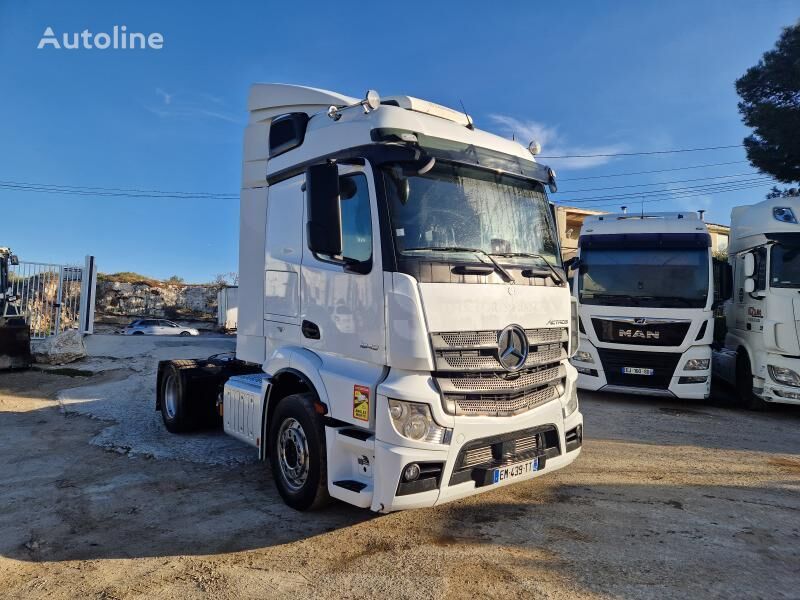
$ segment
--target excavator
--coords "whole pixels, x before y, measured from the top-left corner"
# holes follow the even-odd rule
[[[32,361],[31,356],[30,328],[18,306],[18,299],[14,294],[9,275],[9,266],[18,264],[20,260],[6,247],[0,247],[0,370],[21,369],[30,367]]]

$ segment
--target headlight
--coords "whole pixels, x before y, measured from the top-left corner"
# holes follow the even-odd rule
[[[439,425],[433,420],[429,404],[418,403],[389,399],[389,412],[394,429],[399,435],[414,441],[422,441],[432,443],[449,444],[453,430]]]
[[[688,359],[684,366],[684,370],[708,370],[709,366],[710,359]]]
[[[567,404],[562,403],[562,412],[565,419],[568,417],[578,409],[578,399],[576,390],[574,386],[571,389],[571,394],[566,403]]]
[[[590,352],[579,350],[574,354],[573,358],[575,361],[587,363],[594,363],[594,360]]]
[[[800,376],[793,370],[788,368],[770,365],[768,368],[771,378],[776,382],[785,385],[796,387],[800,387]]]
[[[579,343],[579,327],[578,314],[577,301],[575,297],[571,297],[571,311],[570,334],[570,355],[572,356],[577,352]]]

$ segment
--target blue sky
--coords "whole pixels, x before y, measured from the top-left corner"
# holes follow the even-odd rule
[[[370,87],[385,95],[403,93],[458,107],[461,99],[479,127],[521,139],[534,134],[544,143],[543,155],[615,153],[739,144],[746,133],[737,112],[733,81],[773,46],[781,30],[800,16],[797,1],[573,2],[403,2],[331,3],[236,0],[229,2],[133,0],[0,0],[0,180],[65,185],[206,192],[238,194],[246,93],[252,82],[281,82],[313,85],[359,96]],[[9,245],[25,260],[81,263],[85,254],[95,254],[102,272],[135,271],[158,277],[177,275],[198,283],[237,269],[238,200],[138,199],[34,193],[0,188],[0,245]],[[594,197],[738,180],[686,180],[752,173],[742,148],[711,151],[611,159],[542,160],[556,167],[560,178],[559,202],[582,198],[584,205],[636,206],[636,199],[590,200]],[[162,50],[113,51],[36,49],[46,26],[57,32],[106,31],[124,23],[129,31],[160,32],[165,37]],[[731,206],[760,200],[770,186],[766,181],[760,188],[648,203],[649,210],[708,208],[708,220],[727,224]],[[733,164],[613,178],[575,179],[603,175],[722,163]],[[600,187],[655,183],[652,187],[592,191]]]

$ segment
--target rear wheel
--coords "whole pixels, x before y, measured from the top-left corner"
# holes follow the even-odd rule
[[[314,408],[315,396],[311,393],[301,393],[287,396],[279,402],[271,419],[268,450],[273,477],[279,492],[286,504],[297,510],[317,509],[328,503],[330,499],[327,489],[326,449],[324,427]]]
[[[198,415],[192,410],[192,406],[188,397],[188,383],[185,370],[196,366],[196,361],[186,360],[182,361],[172,361],[167,367],[161,380],[160,409],[165,426],[171,433],[182,433],[194,430],[198,425]]]
[[[740,404],[744,407],[750,410],[763,410],[767,404],[763,400],[755,395],[753,389],[753,380],[752,369],[749,358],[743,350],[740,350],[737,358],[737,376],[736,380],[737,388]]]

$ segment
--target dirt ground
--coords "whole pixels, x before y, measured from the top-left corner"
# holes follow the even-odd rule
[[[582,455],[572,466],[556,473],[437,508],[381,516],[338,503],[318,513],[296,513],[281,502],[266,466],[252,462],[194,460],[194,455],[178,458],[152,451],[161,439],[150,434],[143,451],[134,451],[138,440],[110,443],[119,423],[70,408],[92,401],[78,389],[90,385],[114,398],[114,384],[124,384],[139,408],[152,401],[150,381],[155,355],[115,369],[106,368],[89,378],[34,371],[0,375],[0,596],[6,598],[106,598],[466,598],[800,598],[800,408],[776,407],[759,414],[726,407],[726,391],[708,403],[582,394],[587,436]],[[200,439],[208,451],[216,442],[213,436]],[[144,411],[137,419],[158,419]]]

